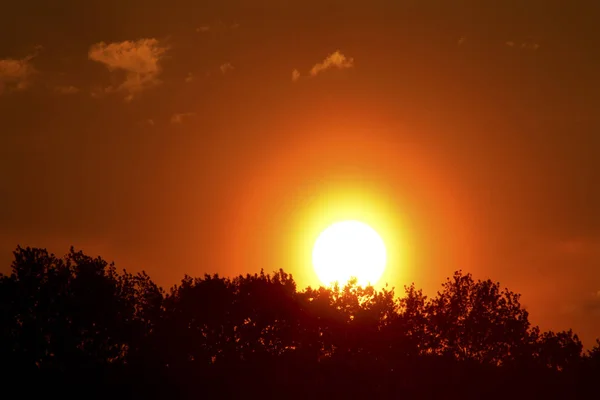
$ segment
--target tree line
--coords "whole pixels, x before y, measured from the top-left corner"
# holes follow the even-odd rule
[[[447,279],[434,297],[429,298],[412,284],[399,296],[392,290],[358,286],[354,280],[343,287],[298,289],[292,276],[282,270],[269,274],[262,273],[229,278],[211,274],[196,278],[185,275],[180,283],[165,291],[144,272],[133,274],[71,248],[68,254],[60,258],[43,249],[16,247],[10,275],[0,275],[0,360],[6,393],[13,390],[22,395],[54,393],[65,396],[141,398],[336,398],[340,397],[475,398],[587,398],[598,393],[596,381],[600,378],[600,342],[587,352],[573,331],[543,331],[529,322],[529,314],[521,305],[519,295],[490,280],[475,280],[470,274],[459,271]]]

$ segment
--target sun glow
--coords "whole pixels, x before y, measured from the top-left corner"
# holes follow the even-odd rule
[[[399,212],[403,206],[402,202],[391,197],[386,189],[373,180],[348,183],[343,181],[328,180],[307,188],[306,192],[310,193],[311,197],[303,196],[306,200],[296,206],[293,223],[294,229],[293,236],[288,236],[288,242],[294,245],[287,251],[295,262],[293,272],[300,286],[330,285],[332,279],[342,286],[353,274],[362,287],[369,281],[377,290],[388,286],[399,287],[415,279],[412,275],[414,271],[411,250],[413,246],[409,220]],[[339,223],[347,223],[351,221],[366,226],[369,232],[373,232],[384,244],[385,263],[377,276],[357,274],[356,270],[352,271],[353,266],[347,265],[347,269],[338,276],[332,276],[333,271],[325,272],[320,269],[321,261],[315,265],[315,247],[321,236],[325,237],[329,235],[324,233],[331,227]]]
[[[343,286],[352,278],[356,278],[358,284],[364,286],[377,283],[386,268],[387,256],[385,244],[377,232],[367,224],[354,220],[348,220],[335,223],[331,225],[320,234],[315,243],[312,255],[314,269],[321,282],[327,286],[336,282]]]

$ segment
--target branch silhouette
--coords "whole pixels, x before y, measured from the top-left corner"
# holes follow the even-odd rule
[[[186,276],[168,291],[161,288],[144,272],[134,274],[119,270],[99,257],[92,258],[73,248],[62,258],[41,249],[16,247],[10,275],[0,275],[0,358],[4,377],[22,396],[55,394],[66,396],[141,398],[278,398],[385,397],[478,399],[483,398],[580,398],[593,391],[600,372],[600,341],[586,354],[578,337],[571,331],[543,331],[529,322],[529,314],[521,305],[519,295],[490,280],[480,281],[458,270],[431,299],[411,284],[399,298],[393,290],[357,286],[355,279],[343,287],[298,289],[292,276],[282,270],[228,278],[214,274],[197,278]]]

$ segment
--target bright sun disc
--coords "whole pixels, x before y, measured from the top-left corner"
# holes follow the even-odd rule
[[[320,234],[315,243],[312,255],[313,265],[316,273],[323,284],[328,285],[337,282],[342,286],[353,277],[357,278],[358,284],[362,286],[373,285],[380,279],[385,269],[387,258],[385,245],[382,239],[376,231],[366,224],[358,221],[343,221],[332,224]]]

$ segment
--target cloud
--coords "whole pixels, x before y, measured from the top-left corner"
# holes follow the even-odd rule
[[[462,37],[458,39],[457,44],[459,46],[460,46],[465,43],[466,39],[466,37]]]
[[[143,127],[147,127],[147,126],[151,127],[155,125],[155,121],[153,119],[149,118],[148,119],[142,120],[137,123],[137,125]]]
[[[153,119],[149,118],[147,119],[142,121],[141,123],[142,125],[153,126],[155,125],[155,121]]]
[[[13,59],[9,58],[5,59],[0,59],[0,95],[5,89],[14,90],[23,90],[29,87],[31,83],[30,79],[36,72],[31,61],[37,56],[37,51],[21,59]]]
[[[295,68],[292,72],[292,81],[295,82],[299,80],[300,78],[300,72],[296,69]]]
[[[195,76],[190,72],[189,72],[186,77],[185,80],[186,83],[189,83],[195,80]]]
[[[227,24],[220,20],[216,20],[214,23],[202,25],[196,28],[196,33],[204,33],[213,32],[217,33],[221,32],[222,33],[240,28],[240,23],[235,23]]]
[[[189,113],[180,113],[174,114],[171,118],[171,123],[174,124],[179,124],[183,123],[183,120],[189,117],[196,115],[196,114],[192,112],[187,112]]]
[[[590,315],[590,314],[596,316],[600,315],[600,290],[591,293],[587,293],[583,300],[581,304],[581,309],[585,314]],[[577,307],[574,307],[574,311],[578,311]]]
[[[536,50],[540,47],[538,43],[532,42],[524,42],[521,44],[521,48],[525,49]]]
[[[600,256],[600,237],[592,236],[582,236],[578,237],[572,237],[557,241],[555,247],[558,253],[573,256],[582,256],[586,257],[593,256]]]
[[[522,42],[519,46],[517,42],[511,41],[507,41],[506,40],[505,45],[509,47],[519,47],[522,49],[527,49],[535,51],[539,49],[540,45],[538,43],[531,41],[533,42]]]
[[[54,88],[54,91],[59,94],[63,94],[66,95],[71,94],[75,94],[80,92],[80,89],[74,86],[58,86]]]
[[[121,71],[125,73],[125,79],[121,84],[115,87],[111,86],[104,89],[106,93],[115,92],[122,92],[126,93],[126,100],[131,100],[137,95],[144,90],[157,85],[162,82],[158,78],[161,72],[160,62],[169,48],[163,45],[156,39],[142,39],[135,41],[128,41],[109,43],[100,42],[95,44],[90,47],[88,54],[88,59],[104,64],[110,72]]]
[[[220,66],[220,71],[221,69],[222,74],[225,74],[233,70],[234,70],[234,68],[232,64],[228,62],[226,63],[225,63]]]
[[[328,56],[320,63],[314,65],[309,74],[314,77],[321,72],[331,68],[335,68],[342,69],[350,68],[354,66],[354,62],[353,58],[348,58],[338,50]]]

